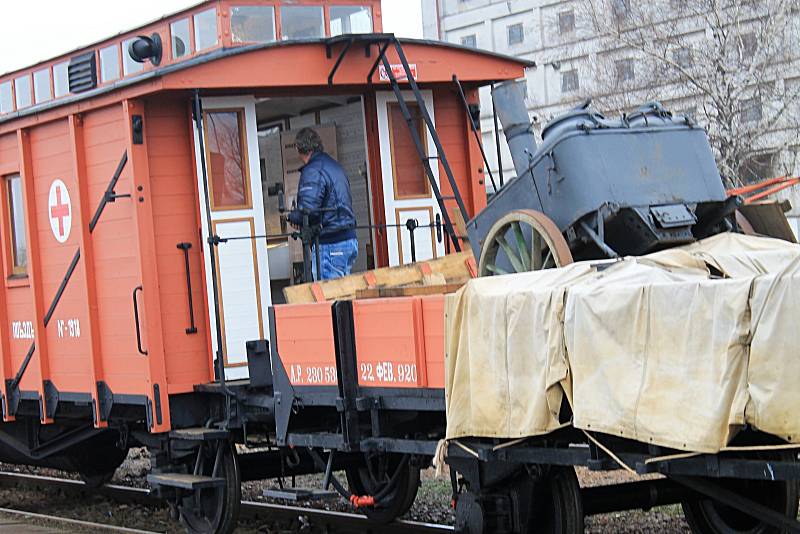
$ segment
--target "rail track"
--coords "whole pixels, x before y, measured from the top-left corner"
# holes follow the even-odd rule
[[[241,517],[254,519],[263,518],[270,521],[297,520],[314,528],[326,532],[348,533],[353,532],[372,534],[407,534],[411,533],[430,534],[453,533],[453,528],[449,526],[413,521],[400,520],[386,525],[375,525],[362,515],[350,513],[268,503],[241,501]],[[150,494],[148,489],[109,484],[95,489],[90,488],[82,481],[45,476],[0,471],[0,488],[17,487],[35,489],[49,487],[76,494],[92,494],[101,495],[117,502],[155,506],[163,506],[163,501]],[[131,533],[149,534],[149,531],[97,524],[62,517],[31,513],[19,510],[0,508],[0,512],[14,513],[54,521],[76,524],[86,527],[106,528],[109,532],[113,531]]]
[[[29,512],[8,508],[0,508],[0,515],[5,515],[16,516],[28,520],[37,520],[67,526],[71,528],[90,529],[97,531],[109,532],[127,534],[158,534],[152,531],[131,528],[79,520],[52,515]]]

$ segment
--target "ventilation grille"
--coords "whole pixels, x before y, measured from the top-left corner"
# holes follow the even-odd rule
[[[92,89],[97,86],[97,69],[94,51],[71,58],[68,68],[69,88],[70,92],[77,93]]]

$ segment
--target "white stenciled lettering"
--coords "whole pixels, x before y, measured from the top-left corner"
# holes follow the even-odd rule
[[[81,334],[79,319],[75,318],[70,319],[58,319],[56,322],[56,330],[58,338],[80,338]]]
[[[327,366],[303,365],[293,364],[289,366],[290,383],[294,384],[321,385],[331,385],[336,384],[337,379],[335,366]]]
[[[400,364],[387,361],[382,362],[362,362],[359,364],[360,380],[363,383],[396,384],[396,383],[411,384],[416,384],[418,379],[417,368],[416,364]]]
[[[33,325],[31,321],[12,321],[11,326],[12,338],[17,339],[34,339],[34,330]]]

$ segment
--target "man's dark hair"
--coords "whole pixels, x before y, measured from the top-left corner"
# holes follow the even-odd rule
[[[320,152],[324,150],[324,147],[321,139],[318,133],[313,129],[309,127],[304,127],[297,133],[295,141],[297,151],[301,154],[306,155],[315,152]]]

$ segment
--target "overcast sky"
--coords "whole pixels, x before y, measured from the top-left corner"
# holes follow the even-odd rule
[[[198,3],[198,0],[138,0],[134,2],[124,2],[117,0],[0,0],[2,11],[0,18],[0,74],[21,68],[141,25],[152,20]],[[384,31],[407,37],[422,37],[422,29],[420,0],[382,0]]]

